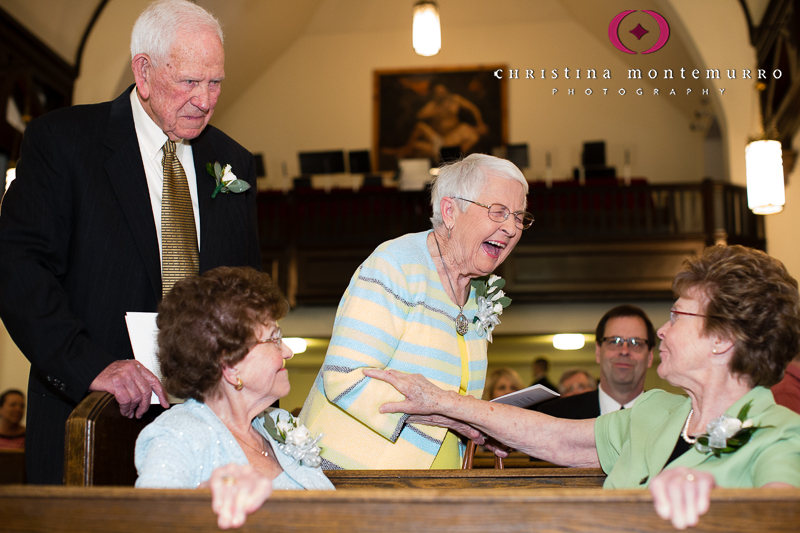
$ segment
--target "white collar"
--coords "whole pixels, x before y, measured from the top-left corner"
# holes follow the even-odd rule
[[[622,405],[603,390],[602,386],[598,385],[598,393],[601,415],[609,413],[620,409]],[[637,397],[625,404],[624,403],[624,409],[632,408],[636,400],[642,394],[640,393]]]

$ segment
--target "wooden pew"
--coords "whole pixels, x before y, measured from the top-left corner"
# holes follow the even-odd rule
[[[141,419],[129,419],[121,415],[118,402],[111,393],[99,392],[92,392],[77,406],[66,422],[64,485],[86,486],[99,485],[110,485],[133,486],[137,477],[134,462],[135,441],[142,429],[165,410],[159,404],[152,405]]]
[[[503,465],[504,469],[513,468],[560,468],[560,466],[549,462],[539,460],[531,457],[521,452],[514,451],[507,457],[503,459]],[[473,469],[492,469],[496,468],[495,461],[495,457],[492,452],[484,451],[479,449],[475,454],[473,458]]]
[[[619,533],[650,532],[675,532],[669,523],[657,517],[648,490],[556,489],[526,490],[446,490],[388,489],[384,490],[347,490],[332,492],[277,491],[258,511],[250,515],[241,531],[304,533],[341,531],[347,533],[419,532],[424,533],[465,533],[486,531],[564,533],[604,531]],[[116,487],[60,487],[0,486],[0,515],[4,532],[46,531],[101,533],[134,533],[149,532],[189,533],[218,532],[208,490],[151,490]],[[796,531],[800,518],[800,489],[714,489],[709,512],[691,532],[739,533]]]
[[[324,472],[338,490],[374,488],[385,489],[413,488],[426,489],[463,489],[490,488],[501,489],[524,488],[601,488],[606,477],[601,469],[558,468],[515,468],[506,470],[483,469],[479,470],[333,470]]]

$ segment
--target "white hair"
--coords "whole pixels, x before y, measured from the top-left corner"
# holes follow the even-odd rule
[[[196,32],[203,27],[215,32],[223,43],[223,34],[219,21],[212,15],[201,7],[188,0],[157,0],[148,6],[142,13],[134,24],[131,36],[131,59],[141,53],[149,55],[152,63],[157,65],[166,60],[177,35],[182,32]]]
[[[438,175],[433,181],[431,187],[431,202],[433,213],[431,220],[434,228],[440,227],[443,223],[441,212],[441,199],[445,197],[459,197],[473,200],[479,197],[485,185],[489,175],[512,181],[516,181],[523,185],[525,195],[523,209],[527,209],[527,202],[528,184],[522,172],[511,161],[484,154],[472,154],[461,160],[441,167]],[[471,203],[458,200],[461,212],[467,210]]]

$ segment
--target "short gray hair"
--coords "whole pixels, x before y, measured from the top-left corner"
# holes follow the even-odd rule
[[[218,20],[203,8],[188,0],[157,0],[148,6],[142,13],[134,24],[131,36],[131,59],[141,53],[147,54],[155,65],[161,64],[168,56],[177,35],[183,31],[195,32],[204,27],[216,32],[221,42],[224,42],[222,29]]]
[[[588,371],[584,370],[585,369],[575,367],[565,370],[562,374],[559,380],[559,393],[563,394],[565,392],[563,384],[566,380],[578,374],[582,374],[587,377],[589,383],[592,387],[596,389],[597,385],[597,381],[595,377],[591,375]]]
[[[442,166],[437,177],[433,180],[431,188],[431,202],[433,213],[431,220],[434,228],[440,227],[443,223],[440,204],[443,197],[460,197],[474,200],[479,196],[486,183],[488,174],[512,181],[516,181],[523,185],[525,195],[523,210],[527,207],[528,184],[522,172],[511,161],[484,154],[470,154],[464,159]],[[461,212],[467,210],[471,204],[458,200]]]

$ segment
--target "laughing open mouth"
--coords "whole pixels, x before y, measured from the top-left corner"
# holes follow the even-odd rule
[[[502,250],[506,248],[507,244],[499,241],[489,240],[484,242],[482,246],[485,252],[490,256],[494,258],[498,258]]]

